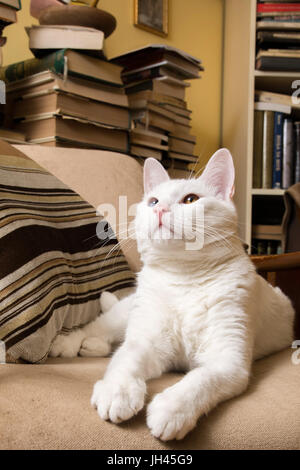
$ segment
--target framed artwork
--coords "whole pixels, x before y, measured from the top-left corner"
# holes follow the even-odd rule
[[[168,35],[168,0],[134,0],[134,25],[149,32],[159,35],[164,37]]]

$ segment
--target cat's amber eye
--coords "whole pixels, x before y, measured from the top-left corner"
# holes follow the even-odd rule
[[[188,194],[187,197],[186,195],[182,201],[182,203],[186,204],[190,204],[196,202],[198,199],[199,201],[199,196],[198,196],[195,194]]]
[[[151,198],[150,198],[148,202],[148,206],[152,207],[154,206],[159,202],[157,198],[153,197]]]

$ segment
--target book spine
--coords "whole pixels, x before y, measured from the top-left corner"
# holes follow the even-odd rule
[[[48,55],[41,59],[34,58],[9,65],[0,69],[0,79],[8,83],[20,80],[34,74],[47,70],[49,70],[57,74],[62,75],[64,74],[65,62],[65,50],[63,49]]]
[[[293,183],[294,176],[293,167],[294,167],[293,162],[293,124],[291,119],[285,118],[283,124],[283,166],[282,183],[282,187],[285,189],[289,188]]]
[[[274,112],[270,111],[264,111],[263,126],[263,141],[262,164],[262,188],[267,189],[272,188],[272,180],[273,158],[273,150],[274,128]]]
[[[299,183],[300,181],[300,122],[296,122],[295,125],[295,174],[294,183]]]
[[[150,69],[148,70],[142,71],[123,76],[122,77],[123,82],[125,85],[144,80],[146,80],[154,78],[161,76],[159,69]]]
[[[21,5],[21,0],[15,0],[17,1],[10,3],[12,2],[6,1],[0,1],[0,4],[7,6],[14,9],[15,10],[20,10],[22,8]]]
[[[283,135],[283,113],[279,112],[275,112],[274,117],[274,131],[273,154],[273,165],[272,184],[272,188],[277,188],[277,189],[282,187],[282,157]]]
[[[252,188],[262,188],[262,158],[263,136],[263,111],[256,110],[254,113],[254,130],[253,153],[253,177]]]
[[[257,13],[264,13],[283,12],[300,12],[300,5],[296,3],[287,3],[283,4],[277,3],[278,4],[271,3],[269,4],[258,4],[257,7]]]

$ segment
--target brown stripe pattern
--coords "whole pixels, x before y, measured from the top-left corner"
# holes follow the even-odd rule
[[[122,251],[116,249],[117,239],[99,240],[96,235],[96,228],[101,219],[96,213],[94,208],[52,175],[47,172],[31,160],[15,156],[0,156],[0,340],[5,342],[7,354],[13,361],[21,359],[31,362],[41,362],[45,360],[54,339],[59,332],[68,332],[93,320],[100,312],[99,298],[102,291],[107,290],[115,293],[120,297],[131,291],[134,285],[134,275],[130,270]]]

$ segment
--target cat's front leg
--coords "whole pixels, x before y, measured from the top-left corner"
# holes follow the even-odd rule
[[[104,378],[95,384],[91,400],[92,405],[98,410],[98,413],[102,419],[111,421],[115,423],[119,423],[130,418],[135,415],[143,408],[146,392],[146,380],[152,377],[159,376],[162,372],[160,361],[157,359],[150,341],[141,342],[137,339],[136,341],[128,340],[117,350],[112,359]]]
[[[249,361],[241,351],[238,355],[234,348],[220,353],[208,355],[206,361],[186,374],[182,380],[154,397],[147,410],[147,424],[154,436],[164,441],[175,439],[179,440],[184,438],[195,426],[199,417],[207,413],[219,403],[242,393],[247,387],[250,371],[250,365]]]

